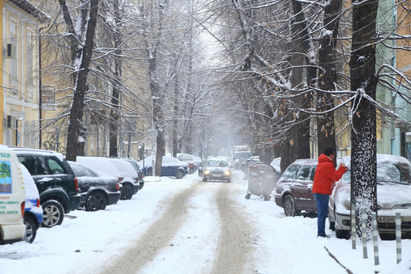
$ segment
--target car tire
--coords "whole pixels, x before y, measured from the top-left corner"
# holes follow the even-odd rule
[[[251,193],[247,193],[245,196],[245,199],[250,199],[251,195]]]
[[[47,200],[42,204],[43,212],[43,219],[42,226],[49,228],[50,228],[56,225],[60,225],[63,221],[64,217],[64,209],[62,205],[56,200]]]
[[[329,228],[330,230],[335,231],[335,222],[334,221],[330,221],[329,219]]]
[[[176,176],[177,179],[182,179],[184,177],[184,173],[180,168],[178,171],[177,169]]]
[[[126,184],[124,184],[122,189],[121,192],[121,200],[127,200],[131,199],[133,194],[133,190],[132,186],[128,183]]]
[[[351,235],[350,236],[350,232],[349,230],[345,230],[335,229],[336,237],[339,239],[347,239],[347,240],[349,239]]]
[[[25,233],[23,240],[29,243],[32,243],[34,240],[36,236],[37,227],[35,223],[31,217],[25,215],[24,218],[24,223],[26,228]]]
[[[107,202],[106,194],[101,191],[95,191],[91,193],[88,195],[85,205],[85,210],[88,211],[92,211],[103,210],[106,208]]]
[[[290,216],[295,217],[293,216],[297,215],[297,210],[296,210],[294,201],[290,194],[283,197],[283,204],[284,212],[286,216]]]

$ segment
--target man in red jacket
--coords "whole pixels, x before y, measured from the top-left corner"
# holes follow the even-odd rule
[[[317,211],[317,223],[318,229],[317,236],[322,237],[328,237],[325,233],[325,220],[328,214],[328,209],[329,195],[331,194],[335,184],[335,182],[339,180],[347,170],[346,166],[342,163],[338,169],[339,170],[335,170],[334,163],[335,156],[332,148],[326,148],[323,154],[320,155],[318,159],[318,165],[317,165],[314,177],[312,192],[316,201]]]

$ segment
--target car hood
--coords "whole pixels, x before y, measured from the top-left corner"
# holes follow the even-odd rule
[[[411,185],[406,185],[390,183],[386,183],[382,184],[377,184],[377,202],[379,210],[404,209],[411,209]],[[345,184],[339,186],[338,191],[335,196],[335,203],[337,207],[337,211],[348,210],[343,204],[349,205],[350,197],[350,191],[349,185],[345,183]]]
[[[222,170],[223,171],[229,170],[229,167],[206,167],[207,170],[214,171]]]
[[[377,201],[379,209],[398,209],[411,208],[411,185],[391,184],[377,185]]]

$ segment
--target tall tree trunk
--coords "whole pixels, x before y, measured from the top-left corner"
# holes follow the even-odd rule
[[[376,212],[377,206],[376,159],[376,110],[374,105],[361,95],[367,95],[375,100],[377,80],[375,73],[375,46],[371,43],[375,42],[376,36],[376,20],[378,4],[378,0],[367,0],[357,3],[353,2],[353,14],[352,45],[350,63],[351,90],[356,91],[358,96],[353,103],[353,108],[356,111],[352,115],[353,128],[352,129],[351,176],[351,188],[352,210],[359,212],[365,210],[367,217],[367,235],[361,236],[369,238],[371,227],[371,213]],[[361,223],[357,222],[357,233],[361,235]]]
[[[319,76],[319,89],[327,91],[331,91],[335,90],[335,84],[337,81],[336,54],[336,48],[339,23],[339,18],[342,2],[341,0],[331,0],[328,5],[325,6],[323,23],[325,30],[326,30],[321,38],[319,53],[319,66],[323,69]],[[317,118],[317,129],[318,151],[323,152],[326,147],[332,148],[337,152],[335,136],[334,115],[334,111],[331,111]],[[319,93],[317,97],[318,112],[328,111],[334,107],[333,97],[327,93]]]
[[[179,102],[179,82],[178,71],[177,73],[174,80],[175,81],[174,90],[174,97],[173,116],[173,125],[172,134],[173,152],[173,157],[176,157],[178,152],[178,122]]]
[[[94,44],[95,30],[97,22],[97,15],[99,0],[90,0],[89,9],[89,16],[87,25],[84,45],[82,51],[79,68],[76,74],[76,79],[74,89],[74,96],[71,108],[68,129],[68,133],[66,151],[66,156],[67,160],[75,161],[77,155],[84,155],[85,133],[85,126],[83,125],[84,97],[88,87],[87,82],[90,63]],[[59,1],[65,5],[65,1],[61,0]],[[74,64],[77,60],[73,60]]]
[[[122,36],[120,28],[121,22],[119,6],[119,0],[114,0],[113,4],[115,19],[114,17],[115,26],[113,31],[114,33],[114,45],[115,49],[114,62],[114,73],[112,83],[113,88],[111,102],[112,106],[109,131],[109,156],[113,157],[117,157],[118,153],[119,115],[119,107],[120,91],[122,71],[122,58],[121,56],[122,52],[120,48],[122,43]],[[129,145],[130,148],[130,142]]]

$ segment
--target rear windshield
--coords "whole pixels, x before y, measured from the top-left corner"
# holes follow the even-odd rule
[[[236,153],[235,154],[235,159],[247,159],[251,157],[252,156],[251,152],[238,152]]]

